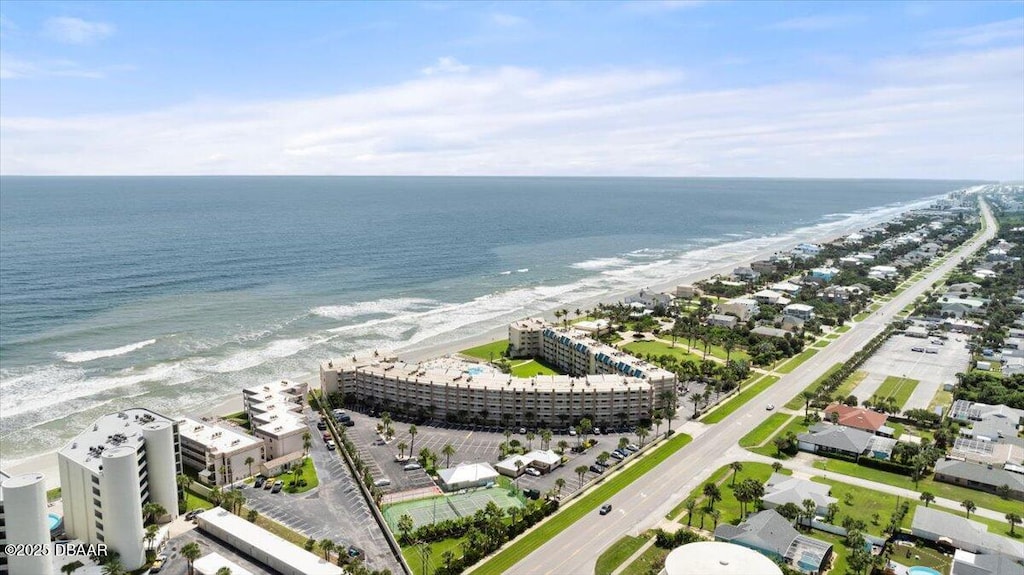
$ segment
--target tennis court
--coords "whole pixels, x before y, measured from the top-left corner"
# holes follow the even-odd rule
[[[509,494],[506,489],[498,487],[479,489],[466,493],[448,496],[446,495],[397,503],[386,507],[383,511],[384,518],[393,532],[398,533],[397,524],[401,515],[408,515],[413,519],[414,528],[444,520],[473,515],[479,509],[484,509],[491,501],[503,509],[515,507],[524,507],[524,503],[519,497]]]

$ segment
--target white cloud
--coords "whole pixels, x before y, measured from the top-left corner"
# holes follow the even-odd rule
[[[813,16],[801,17],[789,19],[777,22],[767,26],[772,29],[792,31],[821,31],[834,29],[844,27],[861,21],[861,18],[853,15],[815,15]]]
[[[975,47],[1001,43],[1007,43],[1019,46],[1024,42],[1024,18],[1017,18],[1008,20],[992,22],[963,28],[940,30],[934,34],[939,43]]]
[[[1024,179],[1024,72],[1024,63],[1000,49],[946,56],[884,60],[862,69],[852,85],[805,83],[765,85],[741,89],[699,90],[688,87],[681,73],[671,70],[614,70],[571,75],[508,67],[467,69],[456,61],[434,67],[459,69],[462,73],[422,75],[406,82],[315,99],[256,102],[201,102],[139,114],[94,115],[66,118],[0,117],[0,174],[394,174],[885,177]]]
[[[7,53],[0,53],[0,79],[12,79],[42,77],[69,77],[95,79],[107,77],[108,72],[119,69],[126,69],[126,67],[92,68],[85,67],[76,62],[69,60],[57,59],[29,61]]]
[[[47,20],[44,24],[43,30],[45,35],[52,40],[67,44],[86,45],[93,44],[111,35],[116,31],[114,25],[103,22],[94,22],[72,17],[55,17]]]
[[[434,64],[422,69],[421,73],[426,75],[464,73],[470,70],[469,66],[463,64],[453,57],[440,57]]]
[[[489,16],[489,21],[493,24],[500,27],[509,28],[517,27],[527,23],[527,19],[515,15],[504,13],[494,13]]]

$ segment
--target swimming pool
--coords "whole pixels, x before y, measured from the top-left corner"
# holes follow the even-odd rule
[[[482,367],[470,367],[465,370],[467,374],[475,376],[479,375],[488,371]]]
[[[47,518],[50,533],[52,537],[57,537],[63,534],[63,520],[61,516],[54,513],[48,513]]]
[[[920,566],[909,567],[908,575],[942,575],[939,571],[928,567]]]

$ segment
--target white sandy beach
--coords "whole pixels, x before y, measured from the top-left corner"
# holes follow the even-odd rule
[[[789,249],[801,241],[827,242],[844,236],[867,226],[862,221],[837,229],[832,229],[826,235],[796,239],[788,237],[771,242],[755,253],[744,254],[680,276],[667,278],[662,282],[644,287],[654,291],[671,291],[679,284],[690,284],[717,274],[728,275],[737,266],[768,257],[777,252]],[[459,337],[440,343],[407,349],[397,345],[395,351],[406,361],[417,362],[440,356],[507,337],[507,326],[501,325],[482,333],[465,337]],[[56,451],[23,460],[4,470],[10,474],[41,472],[45,475],[48,489],[59,486],[59,474]],[[591,308],[602,302],[609,303],[620,301],[626,296],[636,292],[635,289],[592,298],[560,304],[547,311],[544,315],[545,319],[554,320],[553,312],[557,309]],[[232,394],[200,415],[206,417],[223,415],[243,410],[239,389]],[[319,385],[318,371],[312,371],[295,379],[310,382],[311,388]]]

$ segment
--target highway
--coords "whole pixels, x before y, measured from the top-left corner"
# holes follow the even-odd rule
[[[709,427],[678,453],[610,499],[614,511],[601,517],[596,510],[544,544],[509,570],[514,575],[593,575],[597,557],[610,545],[625,535],[635,535],[660,523],[666,514],[717,468],[735,459],[733,448],[740,438],[766,418],[766,404],[782,405],[798,394],[835,363],[845,361],[883,329],[892,318],[966,257],[976,251],[996,234],[996,223],[986,203],[981,201],[982,212],[987,224],[985,232],[971,241],[958,253],[884,305],[877,311],[780,380],[774,385],[739,409],[724,421]]]

